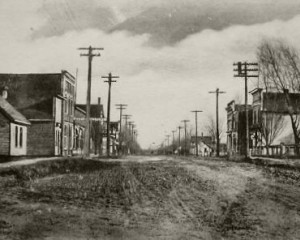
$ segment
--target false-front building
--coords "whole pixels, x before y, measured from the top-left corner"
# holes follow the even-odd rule
[[[41,74],[0,74],[0,84],[2,95],[2,104],[0,108],[2,114],[0,117],[2,122],[6,120],[10,121],[10,135],[13,136],[18,132],[19,146],[11,141],[10,145],[18,146],[18,154],[34,156],[72,155],[81,145],[78,142],[81,135],[84,136],[84,124],[76,125],[75,118],[76,86],[76,79],[69,73],[63,70],[59,73]],[[6,147],[1,144],[0,155],[4,154]],[[10,109],[11,115],[7,113],[7,108]],[[24,149],[21,151],[21,142]],[[3,129],[1,131],[9,131]],[[13,155],[12,151],[9,155]]]

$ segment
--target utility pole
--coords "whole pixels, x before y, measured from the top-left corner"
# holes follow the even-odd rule
[[[132,139],[132,143],[134,140],[134,129],[136,125],[135,124],[131,124],[132,130],[131,129]]]
[[[194,110],[190,112],[196,113],[195,114],[195,118],[196,132],[196,156],[199,156],[198,151],[198,123],[197,114],[204,111],[201,110]]]
[[[167,139],[167,144],[168,142],[167,147],[167,153],[168,155],[168,151],[170,144],[169,145],[170,135],[166,135]]]
[[[134,122],[132,121],[128,122],[129,129],[128,127],[129,131],[129,143],[131,143],[131,144],[128,145],[130,145],[129,148],[131,151],[130,151],[132,154],[132,145],[131,141],[132,141],[132,136],[133,126]]]
[[[110,111],[111,93],[111,84],[117,81],[114,80],[112,79],[119,78],[119,76],[114,76],[110,73],[109,72],[108,76],[102,76],[102,78],[107,79],[109,79],[103,82],[107,82],[109,86],[108,91],[108,96],[107,113],[107,157],[110,157]]]
[[[246,142],[245,157],[248,158],[249,156],[249,127],[248,108],[248,78],[254,77],[257,78],[259,77],[257,73],[257,75],[253,74],[249,74],[249,72],[258,72],[258,63],[251,63],[243,62],[245,63],[239,62],[232,64],[238,68],[233,70],[237,72],[237,74],[233,76],[236,77],[243,77],[245,81],[245,110],[246,134]],[[247,67],[252,66],[252,68],[249,68]]]
[[[178,152],[180,156],[180,152],[181,148],[180,150],[181,144],[181,135],[180,137],[181,129],[184,128],[180,126],[178,127],[179,133],[179,152]]]
[[[185,148],[184,155],[188,155],[186,154],[187,146],[187,140],[186,125],[188,121],[189,123],[189,120],[182,120],[182,122],[184,122],[185,136]]]
[[[174,150],[175,140],[175,135],[174,135],[176,131],[177,130],[172,130],[172,136],[173,134],[172,143],[172,154],[174,154]]]
[[[126,155],[128,152],[128,130],[127,128],[128,120],[131,116],[132,115],[124,114],[123,117],[125,120],[125,130],[124,139],[126,143],[125,146],[126,144]]]
[[[216,156],[219,157],[220,149],[220,142],[219,125],[219,94],[223,94],[227,92],[221,91],[220,91],[218,87],[216,90],[217,91],[210,91],[209,93],[217,94],[216,95]]]
[[[136,125],[134,124],[130,125],[132,126],[132,154],[136,153],[135,152],[134,145],[134,131],[135,133],[134,129]]]
[[[122,116],[125,120],[125,128],[127,128],[128,120],[132,115],[125,114]]]
[[[87,48],[81,47],[83,48],[78,48],[78,50],[88,50],[88,53],[84,54],[80,54],[81,57],[85,56],[88,57],[88,69],[87,88],[86,108],[86,126],[85,135],[84,154],[85,156],[89,156],[90,150],[90,113],[91,93],[91,86],[92,66],[92,61],[93,57],[97,57],[101,56],[100,53],[93,53],[93,51],[97,51],[104,50],[104,48],[94,48],[90,46]]]
[[[122,131],[122,114],[123,110],[125,110],[127,105],[125,104],[116,104],[116,105],[120,111],[120,122],[119,137],[119,149],[121,152],[122,153],[123,153],[122,144],[123,140]]]

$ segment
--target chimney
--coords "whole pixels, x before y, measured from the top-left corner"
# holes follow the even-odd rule
[[[287,89],[283,89],[283,93],[286,94],[290,93],[289,92],[289,90]]]
[[[102,98],[98,97],[98,105],[101,105],[101,99]]]
[[[2,92],[1,96],[5,99],[7,99],[8,95],[8,88],[9,87],[5,86],[2,91]]]

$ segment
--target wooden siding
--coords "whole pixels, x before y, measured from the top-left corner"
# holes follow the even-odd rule
[[[0,155],[5,155],[5,156],[9,155],[10,147],[10,124],[7,118],[4,117],[2,113],[0,113]]]
[[[54,126],[53,122],[32,122],[32,124],[28,129],[28,140],[27,145],[28,149],[27,154],[29,155],[50,156],[54,155],[55,145],[54,140],[55,142],[55,135]]]

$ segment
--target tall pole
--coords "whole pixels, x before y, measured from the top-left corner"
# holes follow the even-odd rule
[[[128,152],[128,127],[127,129],[128,120],[131,116],[132,115],[124,114],[123,117],[125,120],[125,131],[124,138],[126,145],[125,143],[126,147],[126,155]]]
[[[131,151],[130,152],[132,153],[132,143],[131,145],[132,141],[132,130],[133,128],[132,127],[134,123],[133,121],[129,121],[128,123],[128,127],[129,141],[128,139],[129,146],[128,147]]]
[[[107,82],[109,86],[108,91],[108,95],[107,112],[107,157],[110,157],[110,113],[111,91],[111,84],[116,81],[112,79],[119,78],[119,76],[112,76],[112,75],[110,72],[108,76],[102,76],[102,78],[109,79],[103,82]]]
[[[170,138],[170,135],[166,135],[167,139],[167,153],[168,155],[168,151],[170,146],[169,142]]]
[[[125,114],[122,116],[125,120],[125,128],[127,128],[128,120],[132,115]]]
[[[189,120],[185,120],[181,121],[184,122],[184,126],[185,136],[185,144],[184,155],[188,155],[186,154],[187,148],[187,131],[186,133],[187,122],[189,122]]]
[[[176,131],[177,130],[172,130],[172,136],[173,134],[172,143],[172,154],[174,154],[174,150],[175,140],[175,135],[174,135]]]
[[[135,153],[134,148],[134,130],[135,124],[130,125],[132,126],[132,145],[131,143],[132,147],[132,154],[134,154]]]
[[[94,54],[93,51],[96,50],[98,51],[103,50],[105,49],[101,48],[94,48],[90,46],[87,48],[78,48],[78,50],[88,50],[88,53],[84,54],[80,54],[80,56],[87,56],[88,58],[88,69],[87,88],[86,108],[86,124],[84,148],[84,154],[85,156],[89,156],[90,150],[90,128],[91,130],[90,123],[90,113],[91,93],[91,85],[92,65],[92,61],[93,57],[99,57],[100,55],[100,53],[98,53]]]
[[[123,152],[122,149],[122,140],[123,142],[122,133],[122,114],[123,110],[125,110],[127,105],[125,104],[116,104],[116,105],[120,111],[120,122],[119,137],[119,149],[122,153]]]
[[[182,127],[180,126],[178,127],[179,133],[179,153],[178,151],[179,154],[177,155],[180,155],[181,145],[181,135],[180,135]]]
[[[210,91],[209,93],[217,94],[216,95],[216,156],[219,157],[220,151],[220,142],[219,125],[219,94],[223,94],[227,92],[221,91],[220,91],[218,87],[216,90],[217,91]]]
[[[255,75],[256,74],[252,75],[247,73],[252,72],[258,72],[258,63],[251,63],[243,62],[245,63],[240,62],[232,64],[238,68],[233,70],[238,72],[237,73],[234,77],[243,77],[245,81],[245,122],[246,128],[245,130],[246,134],[245,145],[246,143],[245,150],[245,157],[248,158],[250,154],[249,153],[249,129],[248,104],[248,78],[253,77],[257,78],[259,74]],[[250,69],[248,68],[249,66],[253,66],[254,67]]]
[[[198,123],[197,114],[204,111],[199,110],[194,110],[190,112],[196,113],[195,114],[195,119],[196,133],[196,156],[199,156],[198,151]]]

